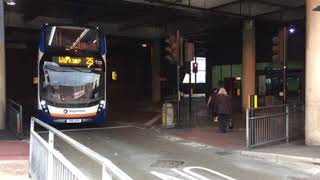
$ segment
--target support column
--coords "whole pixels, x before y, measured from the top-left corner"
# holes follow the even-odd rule
[[[320,84],[319,82],[320,72],[320,12],[311,10],[318,5],[320,5],[320,0],[306,0],[306,75],[305,86],[306,84],[305,93],[306,93],[305,100],[306,105],[305,114],[305,141],[307,145],[320,145]]]
[[[5,29],[4,20],[4,4],[3,0],[0,0],[0,129],[5,129],[5,124],[6,100],[6,94],[5,89],[6,91],[5,74],[5,42],[4,27]]]
[[[255,28],[254,21],[252,20],[245,20],[243,24],[243,37],[242,66],[242,108],[244,109],[248,107],[248,96],[250,95],[254,95],[256,86],[255,84],[256,78],[256,62],[255,41]]]
[[[160,75],[160,61],[161,53],[160,55],[161,47],[160,40],[154,40],[151,47],[151,57],[152,75],[152,102],[156,103],[160,102],[161,98]]]

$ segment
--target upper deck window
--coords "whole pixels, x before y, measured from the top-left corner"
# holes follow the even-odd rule
[[[46,29],[46,44],[47,48],[51,48],[68,50],[72,49],[79,50],[92,50],[97,51],[99,47],[99,34],[97,30],[83,27],[63,26],[48,26]]]

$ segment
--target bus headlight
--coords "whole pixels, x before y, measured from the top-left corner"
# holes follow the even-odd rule
[[[41,99],[40,103],[43,107],[44,106],[46,105],[46,101],[42,100]]]
[[[44,109],[44,112],[48,113],[49,112],[48,109],[47,105],[45,100],[41,100],[40,102],[42,109],[43,111]]]
[[[101,105],[105,105],[105,101],[103,100],[101,100],[100,103]]]
[[[104,100],[101,100],[100,103],[99,107],[101,108],[105,108],[105,104],[106,104]]]
[[[105,104],[107,103],[103,100],[102,99],[99,103],[98,110],[99,113],[102,109],[105,109]]]

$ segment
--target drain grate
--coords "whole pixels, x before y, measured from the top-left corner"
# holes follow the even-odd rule
[[[169,160],[157,160],[155,163],[151,164],[151,167],[155,167],[168,168],[175,168],[184,164],[184,162],[183,161]]]

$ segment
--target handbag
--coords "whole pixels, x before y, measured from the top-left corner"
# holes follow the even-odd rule
[[[229,119],[229,129],[233,129],[234,127],[232,120],[233,119]]]

